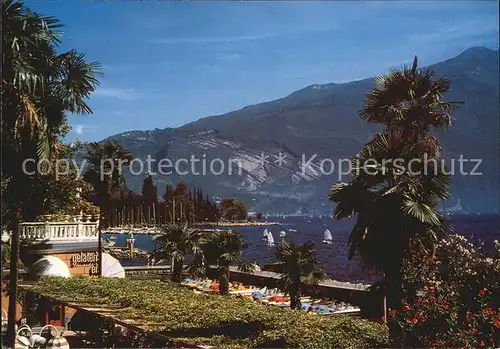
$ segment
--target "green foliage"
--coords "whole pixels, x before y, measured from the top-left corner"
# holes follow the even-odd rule
[[[440,144],[430,132],[434,130],[445,130],[452,125],[451,113],[458,107],[458,103],[443,101],[443,94],[449,90],[450,82],[444,78],[436,79],[432,70],[418,70],[418,62],[416,56],[411,67],[395,70],[377,79],[374,90],[367,96],[364,107],[360,112],[361,117],[370,123],[384,124],[384,129],[376,134],[357,155],[351,158],[351,182],[334,184],[329,193],[329,200],[337,204],[332,217],[339,219],[356,216],[356,221],[349,238],[349,259],[359,253],[364,268],[384,271],[386,290],[389,304],[398,307],[401,297],[401,264],[406,253],[412,253],[417,249],[431,255],[439,238],[443,236],[445,228],[444,219],[437,210],[438,201],[448,198],[450,181],[440,163]]]
[[[313,242],[308,242],[298,245],[288,240],[284,240],[282,245],[276,248],[275,256],[281,263],[282,276],[281,277],[282,289],[290,294],[290,304],[291,308],[296,308],[300,309],[301,283],[304,281],[311,284],[316,284],[321,280],[326,278],[326,274],[320,272],[320,262],[316,256],[316,250]]]
[[[83,176],[84,181],[92,186],[94,203],[99,205],[104,214],[104,223],[101,219],[101,224],[107,224],[108,213],[110,212],[110,201],[112,196],[120,187],[124,185],[124,180],[122,172],[124,167],[129,165],[134,157],[122,147],[122,145],[114,141],[108,141],[101,145],[95,142],[87,145],[87,153],[85,156],[86,163],[85,172]]]
[[[381,123],[392,129],[402,130],[405,136],[413,136],[417,137],[426,134],[432,129],[444,131],[453,124],[453,119],[450,113],[456,110],[461,103],[457,102],[447,102],[443,100],[443,95],[450,90],[451,81],[447,78],[435,78],[435,72],[429,69],[418,69],[418,58],[415,56],[411,67],[404,67],[400,69],[395,69],[380,77],[376,78],[374,90],[367,95],[366,103],[360,114],[363,119],[370,123]]]
[[[325,348],[340,347],[344,348],[387,347],[387,331],[386,326],[361,319],[341,316],[327,317],[308,314],[300,311],[270,307],[247,300],[234,297],[223,297],[212,294],[196,294],[191,290],[176,284],[161,282],[157,280],[139,280],[104,278],[87,278],[51,278],[43,279],[33,287],[33,291],[68,301],[96,304],[119,305],[125,308],[116,314],[120,320],[130,319],[145,323],[163,324],[163,327],[151,327],[151,331],[157,331],[173,339],[169,346],[181,346],[181,343],[212,345],[219,347],[250,347],[261,346],[305,348]]]
[[[443,101],[443,94],[450,89],[450,81],[445,78],[436,78],[434,71],[418,69],[418,61],[416,56],[412,66],[392,71],[376,79],[375,88],[367,96],[359,116],[368,122],[382,124],[385,128],[376,134],[357,155],[350,158],[351,178],[349,183],[337,183],[329,191],[329,200],[337,204],[332,217],[339,220],[356,215],[356,222],[349,236],[349,260],[357,253],[361,258],[362,266],[367,269],[378,269],[384,273],[384,280],[376,285],[387,297],[388,306],[400,309],[402,296],[402,274],[401,265],[406,255],[423,251],[424,256],[431,256],[438,241],[444,234],[445,228],[444,219],[437,210],[438,201],[448,198],[450,181],[440,162],[441,145],[430,132],[436,130],[443,131],[453,125],[451,113],[458,107],[458,103]],[[391,339],[396,340],[399,336],[400,329],[391,322]],[[399,342],[392,342],[392,346],[399,346]]]
[[[158,200],[157,193],[157,188],[151,176],[147,176],[143,181],[142,190],[142,195],[137,194],[123,186],[112,195],[111,206],[111,211],[110,224],[114,226],[136,222],[144,222],[160,224],[164,224],[168,222],[188,223],[197,222],[209,221],[213,222],[218,220],[218,210],[216,204],[209,200],[208,196],[204,199],[202,195],[201,189],[194,187],[188,190],[187,186],[180,182],[175,189],[169,184],[166,185],[166,190],[162,200]]]
[[[183,224],[173,222],[164,226],[161,233],[156,235],[152,238],[155,243],[155,255],[157,259],[165,259],[168,261],[172,260],[174,268],[170,278],[174,282],[181,282],[182,278],[182,272],[185,258],[190,254],[194,254],[198,252],[201,235],[201,231],[189,228],[187,223]]]
[[[24,178],[23,185],[31,197],[41,198],[38,200],[27,200],[22,208],[23,216],[25,221],[45,220],[44,216],[53,216],[52,220],[68,215],[77,215],[81,213],[88,215],[97,215],[99,212],[97,207],[87,200],[87,196],[91,189],[88,184],[78,177],[78,169],[74,162],[76,152],[78,148],[73,145],[69,145],[60,142],[56,143],[57,151],[52,153],[52,161],[43,170],[48,174],[39,174]],[[11,181],[5,177],[2,187],[2,199],[6,204],[2,206],[2,220],[7,226],[12,216],[12,212],[11,203],[18,199],[19,195],[19,191],[13,185],[8,185]],[[35,171],[35,164],[33,167],[27,166],[28,171]]]
[[[54,143],[68,131],[65,112],[88,114],[92,112],[85,101],[97,86],[100,66],[97,62],[85,62],[84,55],[72,50],[57,54],[57,47],[60,42],[60,30],[62,26],[56,18],[35,13],[26,7],[22,1],[2,0],[2,45],[3,49],[2,80],[2,106],[3,110],[2,131],[5,151],[14,151],[19,155],[36,155],[47,158],[54,149]],[[2,164],[8,173],[20,171],[9,165],[18,165],[15,160]]]
[[[17,269],[15,264],[19,258],[19,222],[36,216],[46,203],[51,204],[54,199],[60,203],[63,196],[58,190],[59,185],[37,174],[27,174],[22,165],[25,160],[54,160],[58,153],[58,146],[69,129],[66,113],[89,114],[93,112],[87,104],[87,99],[99,84],[98,80],[100,65],[96,62],[86,62],[84,54],[74,50],[58,53],[61,25],[57,19],[33,12],[20,1],[4,0],[2,4],[2,62],[1,117],[2,199],[2,227],[5,223],[13,233],[11,257],[10,307],[14,306],[17,290]],[[14,330],[15,314],[9,313],[7,337],[9,347],[14,347],[15,335]],[[52,188],[54,197],[46,197],[43,188]],[[50,207],[51,211],[58,207]]]
[[[158,197],[157,196],[157,192],[156,187],[154,184],[153,179],[151,175],[147,175],[143,182],[142,189],[142,196],[144,201],[147,202],[157,202]]]
[[[1,245],[1,263],[2,269],[6,266],[10,259],[11,248],[9,243],[3,242],[2,240]]]
[[[481,248],[475,247],[462,236],[451,235],[447,238],[442,240],[437,247],[435,258],[423,264],[420,258],[408,258],[404,265],[405,288],[407,292],[406,302],[401,309],[390,311],[391,321],[396,323],[402,328],[400,341],[409,347],[498,347],[500,343],[500,245],[496,243],[495,256],[490,256]]]
[[[98,63],[84,61],[84,55],[73,50],[58,53],[62,26],[56,18],[34,13],[20,1],[7,0],[2,2],[2,88],[1,92],[2,110],[1,128],[2,140],[2,223],[11,224],[14,212],[18,210],[22,219],[33,220],[37,215],[57,212],[63,209],[63,200],[69,198],[68,207],[73,208],[76,187],[80,184],[72,182],[75,177],[65,176],[56,182],[54,175],[27,174],[23,172],[22,164],[25,159],[47,159],[51,161],[51,169],[54,170],[54,160],[64,158],[70,150],[60,141],[70,129],[66,117],[66,113],[90,114],[92,111],[85,101],[97,87],[100,67]],[[43,198],[38,200],[31,200],[32,197]]]
[[[217,269],[219,285],[220,294],[228,294],[229,288],[230,265],[237,265],[240,270],[248,272],[254,269],[255,265],[254,263],[245,262],[242,258],[243,250],[247,247],[247,243],[244,241],[243,237],[239,232],[231,230],[218,230],[214,232],[205,232],[202,237],[199,245],[201,249],[202,258],[196,258],[191,266],[192,270],[201,270],[205,269],[205,262],[210,266],[217,265]]]
[[[230,221],[235,220],[244,220],[247,216],[247,209],[243,202],[239,200],[231,198],[224,198],[221,202],[221,211],[222,217]]]

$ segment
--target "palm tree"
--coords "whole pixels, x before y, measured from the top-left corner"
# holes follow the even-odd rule
[[[25,159],[50,157],[57,150],[56,146],[60,137],[67,131],[66,112],[88,114],[92,112],[85,101],[98,85],[97,79],[99,64],[85,61],[83,55],[73,50],[58,54],[56,49],[59,42],[61,24],[57,19],[31,12],[22,2],[11,0],[2,0],[2,118],[1,122],[2,136],[2,181],[6,180],[8,184],[2,196],[10,214],[9,227],[12,232],[10,296],[9,301],[9,321],[7,333],[7,345],[13,348],[15,341],[15,314],[17,287],[17,261],[19,257],[19,238],[18,233],[19,223],[23,218],[23,204],[29,200],[31,177],[22,172],[22,164]]]
[[[182,224],[174,222],[168,224],[163,228],[161,233],[153,236],[153,241],[156,241],[155,254],[160,259],[162,258],[167,259],[171,258],[173,262],[173,269],[171,275],[171,281],[176,282],[182,282],[182,274],[185,257],[190,253],[197,254],[199,252],[199,245],[201,234],[200,230],[189,228],[187,223]]]
[[[429,69],[418,69],[418,57],[415,56],[411,67],[404,67],[400,69],[395,69],[384,75],[376,78],[374,90],[367,95],[365,105],[360,112],[360,116],[369,123],[380,123],[391,129],[398,129],[403,131],[403,139],[414,140],[427,136],[432,129],[443,131],[454,125],[451,113],[457,109],[462,102],[451,102],[443,100],[443,95],[450,90],[451,81],[446,77],[435,78],[435,72]]]
[[[412,68],[404,68],[377,79],[375,90],[367,96],[365,107],[360,113],[362,118],[372,123],[381,123],[386,126],[355,156],[351,158],[351,183],[336,183],[329,192],[329,200],[337,204],[333,215],[336,220],[354,216],[358,218],[349,236],[349,260],[356,254],[360,255],[363,268],[381,270],[386,277],[379,286],[384,286],[389,306],[393,308],[399,307],[403,295],[401,285],[402,281],[401,266],[405,255],[412,252],[409,245],[418,246],[427,255],[433,255],[438,240],[445,232],[445,221],[436,208],[439,201],[448,198],[450,181],[440,163],[440,146],[437,140],[429,134],[432,129],[443,130],[452,124],[450,112],[458,106],[457,102],[444,102],[441,95],[449,89],[449,81],[443,78],[434,80],[434,72],[427,70],[422,72],[417,69],[416,56]],[[398,336],[392,329],[392,337]]]
[[[290,307],[293,309],[300,309],[301,305],[300,299],[301,295],[301,285],[303,281],[310,284],[316,284],[327,277],[319,269],[321,262],[317,259],[315,247],[313,242],[308,242],[298,245],[284,238],[282,245],[276,248],[275,256],[281,263],[281,281],[283,290],[290,294]]]
[[[102,254],[102,245],[101,236],[102,228],[107,226],[111,212],[111,199],[114,192],[124,185],[123,167],[128,165],[133,158],[131,154],[124,150],[120,144],[114,141],[107,141],[101,145],[97,143],[89,143],[88,148],[87,155],[84,157],[86,161],[86,169],[83,177],[85,181],[93,186],[97,202],[100,208],[100,214],[98,240],[98,247],[100,258]],[[102,275],[102,265],[99,261],[99,275]]]
[[[214,232],[208,232],[201,240],[200,245],[203,255],[202,261],[209,266],[217,265],[217,270],[220,294],[225,295],[229,293],[230,265],[237,264],[239,270],[246,272],[253,272],[255,269],[255,263],[247,262],[243,261],[242,256],[243,251],[247,246],[242,236],[239,232],[231,230],[218,230]]]

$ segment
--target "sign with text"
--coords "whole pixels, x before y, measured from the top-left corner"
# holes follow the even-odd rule
[[[72,255],[71,260],[71,267],[86,265],[90,265],[91,267],[89,271],[90,276],[91,275],[97,275],[98,273],[99,253],[97,252],[80,252],[80,253]]]

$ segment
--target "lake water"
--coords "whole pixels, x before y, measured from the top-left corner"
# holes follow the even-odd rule
[[[354,221],[350,220],[337,221],[330,218],[289,217],[285,219],[277,220],[281,225],[244,227],[238,227],[237,230],[241,232],[249,245],[244,254],[245,258],[256,262],[261,266],[274,260],[273,256],[275,248],[269,247],[261,240],[263,230],[266,228],[272,232],[276,245],[280,243],[279,232],[284,230],[288,238],[297,243],[301,243],[311,240],[316,244],[317,254],[320,260],[324,263],[323,268],[331,277],[337,280],[352,281],[361,281],[372,282],[380,277],[375,273],[361,272],[359,259],[347,260],[347,245],[348,237]],[[451,225],[457,233],[474,234],[474,240],[480,239],[489,247],[495,239],[500,240],[500,215],[484,215],[480,216],[457,216],[449,217]],[[142,235],[135,235],[137,248],[150,252],[155,248],[150,236]],[[333,244],[327,245],[322,243],[323,233],[326,227],[332,232]],[[129,235],[118,235],[116,241],[117,246],[124,246]],[[290,233],[289,229],[298,230]],[[123,262],[124,265],[131,264]]]

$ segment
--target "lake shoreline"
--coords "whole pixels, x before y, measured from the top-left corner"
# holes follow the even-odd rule
[[[262,226],[269,226],[280,225],[280,223],[278,222],[269,222],[265,221],[267,222],[218,222],[220,223],[214,222],[203,222],[195,223],[194,225],[198,227],[207,227],[211,228],[216,227],[241,227]]]

